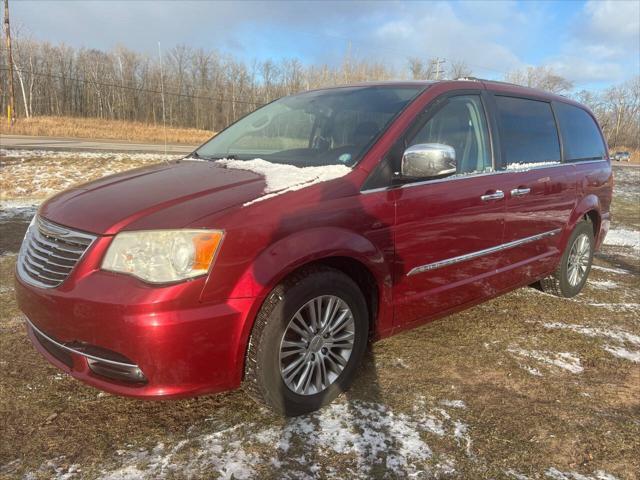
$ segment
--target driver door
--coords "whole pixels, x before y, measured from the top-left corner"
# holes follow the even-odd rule
[[[395,323],[397,327],[408,327],[495,293],[494,281],[500,253],[492,250],[499,248],[503,238],[506,188],[500,174],[495,174],[490,135],[486,113],[480,93],[451,96],[434,113],[425,115],[424,123],[411,130],[415,132],[405,143],[405,147],[420,144],[444,144],[454,148],[456,156],[456,174],[444,178],[411,180],[397,190],[395,237],[396,258],[395,265]]]

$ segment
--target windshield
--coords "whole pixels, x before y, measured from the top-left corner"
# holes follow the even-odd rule
[[[198,156],[207,159],[234,158],[241,160],[261,158],[270,162],[288,164],[300,167],[342,164],[348,166],[354,165],[367,150],[369,146],[399,112],[419,93],[424,89],[424,85],[398,87],[380,86],[350,87],[308,92],[280,99],[257,110],[232,125],[197,150]]]

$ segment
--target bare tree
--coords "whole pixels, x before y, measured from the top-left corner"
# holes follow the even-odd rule
[[[466,77],[470,77],[474,74],[471,69],[464,60],[458,60],[456,61],[452,61],[449,68],[448,73],[448,78],[453,79],[465,78]]]
[[[573,87],[573,83],[569,80],[555,73],[552,68],[545,66],[539,66],[535,67],[528,67],[524,69],[516,70],[510,72],[505,76],[505,80],[512,83],[543,90],[558,94],[565,94],[570,92]]]
[[[22,38],[13,30],[14,64],[21,100],[15,106],[18,115],[25,117],[44,115],[110,118],[155,123],[162,120],[160,71],[158,58],[137,53],[120,46],[108,52],[93,49],[80,49]],[[340,65],[304,65],[297,59],[256,61],[247,63],[228,55],[223,56],[217,51],[178,46],[168,51],[165,64],[165,95],[170,124],[179,126],[218,130],[261,105],[281,96],[312,88],[372,80],[383,80],[397,77],[398,73],[381,63],[359,59],[348,51]],[[594,111],[611,146],[639,147],[640,137],[640,76],[601,92],[579,92],[576,96]],[[510,73],[506,78],[512,82],[565,94],[571,90],[573,84],[546,67],[532,67]],[[409,58],[408,73],[413,79],[436,79],[438,59]],[[454,61],[449,64],[447,78],[457,78],[470,75],[471,71],[464,62]],[[0,76],[0,107],[5,113],[9,102],[9,74]],[[8,49],[0,48],[0,64],[7,65]]]

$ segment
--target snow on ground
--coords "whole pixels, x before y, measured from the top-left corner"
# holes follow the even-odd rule
[[[264,195],[253,201],[246,203],[246,205],[273,197],[284,193],[301,189],[312,185],[341,177],[349,173],[351,169],[344,165],[333,165],[309,167],[299,167],[291,165],[271,163],[262,159],[257,159],[244,161],[238,160],[223,159],[215,162],[228,168],[246,170],[259,174],[265,178],[266,184]]]
[[[593,270],[597,270],[609,273],[624,275],[629,275],[633,273],[628,270],[618,268],[606,267],[605,267],[597,265],[592,265],[591,269]]]
[[[553,480],[618,480],[618,478],[602,470],[599,470],[590,475],[586,475],[575,472],[563,472],[553,467],[549,468],[544,472],[545,478]],[[532,478],[539,478],[537,477],[530,477],[511,469],[503,471],[507,476],[516,480],[529,480]]]
[[[616,480],[618,478],[601,470],[597,471],[590,476],[585,475],[575,472],[563,472],[553,467],[548,469],[545,473],[546,477],[547,477],[553,480]]]
[[[557,322],[544,323],[544,327],[548,329],[563,329],[572,331],[589,337],[605,339],[609,342],[613,342],[615,346],[608,343],[602,346],[603,349],[616,357],[638,363],[640,363],[640,336],[625,331],[617,328],[601,327],[589,327],[580,325]]]
[[[275,477],[286,479],[311,478],[307,473],[310,469],[318,478],[343,478],[345,471],[358,472],[359,476],[366,477],[376,468],[381,468],[395,478],[450,475],[456,471],[453,459],[445,453],[434,453],[424,439],[427,435],[449,436],[472,458],[472,442],[467,424],[459,418],[454,418],[463,403],[459,399],[440,402],[455,405],[449,412],[440,407],[429,407],[424,398],[418,397],[413,413],[400,413],[378,403],[357,401],[349,402],[335,402],[322,410],[313,414],[285,420],[283,425],[266,427],[251,423],[236,425],[179,440],[168,438],[151,449],[137,448],[130,444],[126,450],[117,449],[110,465],[105,465],[99,478],[106,480],[150,479],[174,475],[193,478],[214,477],[237,480],[254,478],[266,468],[273,470]],[[52,472],[59,478],[79,478],[50,461],[38,469],[40,473]],[[332,459],[340,461],[340,472],[332,466]]]
[[[17,220],[29,221],[35,214],[41,202],[40,200],[5,200],[0,202],[0,221]]]
[[[631,247],[636,250],[640,250],[640,231],[622,228],[609,230],[604,240],[604,244],[607,245]]]
[[[570,372],[576,374],[581,373],[583,368],[579,357],[569,352],[555,352],[532,350],[528,350],[512,347],[507,349],[507,351],[517,357],[525,359],[532,359],[544,365],[556,367]],[[534,375],[541,375],[538,369],[522,367],[526,370]]]
[[[598,289],[610,289],[617,288],[618,284],[615,282],[611,280],[605,280],[601,281],[588,279],[588,285]]]
[[[84,183],[98,178],[143,166],[163,162],[167,158],[163,155],[146,153],[142,154],[131,154],[100,152],[65,152],[18,150],[2,150],[0,152],[0,160],[2,164],[2,176],[0,176],[0,200],[33,199],[43,199],[77,184]]]
[[[175,160],[183,157],[185,155],[166,155],[158,153],[129,153],[107,152],[58,151],[44,150],[28,150],[6,149],[0,149],[0,158],[15,159],[50,159],[75,158],[89,160],[103,160],[130,161],[154,162],[166,160]]]
[[[593,302],[589,302],[588,305],[609,310],[615,312],[634,312],[640,310],[640,304],[631,302],[619,303]]]

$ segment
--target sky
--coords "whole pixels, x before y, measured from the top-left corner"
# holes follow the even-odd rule
[[[259,2],[247,1],[225,2],[186,1],[10,0],[11,22],[21,35],[51,42],[107,50],[119,44],[140,52],[156,53],[159,40],[164,50],[182,44],[229,53],[247,61],[297,57],[304,64],[323,63],[338,64],[349,49],[354,57],[383,62],[400,71],[407,71],[408,57],[424,58],[441,57],[449,61],[465,61],[476,76],[500,80],[508,71],[533,65],[549,65],[558,73],[574,82],[576,88],[601,89],[640,74],[640,0],[538,1],[479,1],[459,2],[437,1],[305,1]]]

